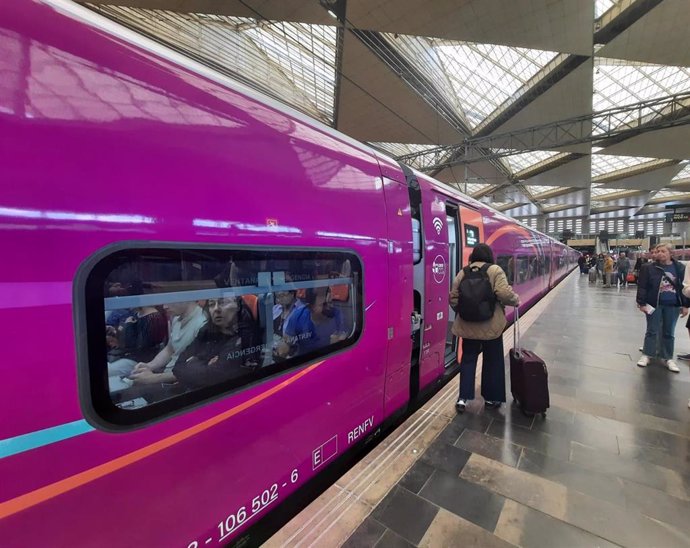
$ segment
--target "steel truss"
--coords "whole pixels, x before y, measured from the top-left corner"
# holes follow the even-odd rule
[[[491,160],[535,150],[558,150],[564,147],[587,143],[597,146],[605,146],[650,131],[690,124],[690,92],[686,92],[581,116],[496,135],[466,138],[462,143],[442,146],[397,157],[400,162],[414,162],[425,166],[422,170],[434,172],[453,166]]]

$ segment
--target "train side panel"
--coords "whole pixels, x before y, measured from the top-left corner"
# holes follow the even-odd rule
[[[0,118],[1,160],[9,183],[2,193],[3,256],[13,257],[13,269],[3,269],[0,331],[7,336],[2,371],[6,393],[3,408],[16,419],[1,422],[0,438],[4,440],[54,427],[80,426],[84,433],[1,458],[0,532],[11,545],[167,545],[232,537],[261,516],[267,505],[252,513],[253,497],[275,489],[277,503],[322,469],[316,456],[327,446],[329,458],[346,450],[383,420],[390,281],[379,269],[388,262],[388,230],[380,169],[374,157],[323,131],[134,48],[38,4],[18,2],[3,10],[0,41],[17,57]],[[292,247],[351,250],[362,259],[365,315],[361,340],[345,351],[140,430],[114,434],[88,428],[80,411],[72,314],[82,303],[72,301],[72,282],[85,259],[112,244],[128,241],[191,245],[198,243],[241,248]],[[409,251],[409,239],[398,228],[393,236],[401,265]],[[403,308],[394,327],[402,334]],[[79,515],[79,526],[65,527]],[[326,445],[337,436],[337,449]],[[395,273],[403,285],[404,270]]]

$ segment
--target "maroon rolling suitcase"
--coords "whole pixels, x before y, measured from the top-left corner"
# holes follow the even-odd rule
[[[519,314],[517,307],[515,314],[514,345],[509,353],[510,363],[511,394],[522,411],[527,415],[541,414],[545,416],[550,405],[548,385],[548,374],[545,362],[533,352],[520,347]]]

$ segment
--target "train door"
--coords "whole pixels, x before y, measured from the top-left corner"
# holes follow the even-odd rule
[[[387,413],[400,408],[408,401],[411,372],[410,367],[410,359],[412,348],[411,329],[410,325],[413,312],[413,268],[412,221],[407,184],[383,177],[383,185],[388,233],[387,250],[388,263],[387,274],[389,296],[387,305],[388,309],[387,343],[387,374],[385,390],[385,404]]]
[[[460,221],[459,216],[459,210],[456,205],[448,204],[446,207],[446,216],[448,236],[448,254],[449,278],[449,292],[452,287],[452,283],[461,267],[460,260],[462,249],[461,240],[459,230]],[[458,338],[452,332],[452,328],[456,313],[449,304],[448,307],[445,352],[444,360],[446,367],[453,365],[457,354],[458,344]]]

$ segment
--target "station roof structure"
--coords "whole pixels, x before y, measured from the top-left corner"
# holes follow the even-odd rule
[[[662,219],[667,205],[690,204],[690,41],[687,37],[690,19],[687,0],[318,0],[307,2],[268,0],[91,0],[86,6],[240,80],[513,216],[530,222],[537,219],[624,220],[629,223]]]

